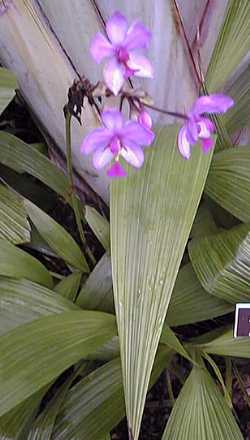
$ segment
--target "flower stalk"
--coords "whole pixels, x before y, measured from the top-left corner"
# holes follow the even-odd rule
[[[65,119],[66,141],[66,149],[67,169],[67,173],[70,191],[70,195],[73,209],[79,234],[83,247],[85,253],[92,265],[95,265],[96,261],[87,243],[84,232],[81,220],[81,215],[79,207],[79,201],[75,193],[74,184],[73,172],[72,161],[71,135],[71,115],[69,111],[65,108]]]

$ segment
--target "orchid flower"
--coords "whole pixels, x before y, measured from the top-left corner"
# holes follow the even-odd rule
[[[81,149],[82,153],[86,155],[93,153],[93,165],[98,170],[103,168],[112,161],[114,161],[107,173],[109,177],[113,178],[126,176],[126,172],[118,160],[122,157],[134,167],[139,168],[143,165],[144,157],[143,146],[149,146],[152,142],[154,138],[154,132],[135,121],[124,121],[123,115],[115,109],[108,109],[102,113],[102,117],[103,127],[94,130],[86,136],[82,144]]]
[[[211,135],[215,132],[215,127],[212,121],[206,117],[202,116],[206,113],[211,114],[224,113],[234,105],[234,102],[232,98],[223,94],[213,94],[206,96],[202,96],[197,99],[187,116],[186,122],[179,132],[178,137],[178,146],[180,152],[185,159],[189,159],[191,155],[191,146],[201,139],[201,143],[204,153],[207,153],[210,149],[214,147],[214,141]]]
[[[133,75],[141,77],[153,78],[153,69],[151,64],[147,58],[137,52],[138,49],[144,49],[148,48],[151,37],[151,33],[147,29],[141,22],[137,21],[133,22],[130,27],[125,17],[119,12],[115,12],[109,19],[106,24],[106,28],[107,38],[102,33],[98,32],[92,41],[90,48],[91,53],[96,62],[99,63],[105,58],[110,58],[103,70],[105,81],[109,89],[117,96],[125,80]]]

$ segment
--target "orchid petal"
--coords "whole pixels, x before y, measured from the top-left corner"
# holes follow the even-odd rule
[[[191,155],[191,147],[190,143],[187,138],[187,133],[186,126],[184,126],[179,130],[178,137],[178,147],[181,154],[185,159],[189,159]]]
[[[116,161],[112,166],[108,169],[107,174],[110,178],[122,178],[127,176],[127,173],[120,163]]]
[[[145,128],[140,124],[136,122],[133,122],[129,121],[129,122],[125,124],[123,128],[120,131],[120,135],[124,144],[126,145],[127,141],[130,142],[136,143],[140,145],[150,145],[154,139],[155,135],[154,134],[151,130]]]
[[[149,60],[145,57],[139,54],[131,53],[130,51],[129,58],[129,59],[126,64],[127,64],[128,68],[134,71],[134,75],[136,76],[148,78],[153,78],[153,68]]]
[[[143,165],[144,159],[144,154],[142,148],[138,145],[132,142],[127,142],[125,146],[122,149],[120,153],[124,158],[127,162],[134,166],[134,167],[139,168]]]
[[[213,95],[206,96],[202,96],[197,99],[193,107],[191,113],[199,115],[205,113],[224,113],[234,105],[234,102],[232,98],[223,94],[211,94]]]
[[[98,170],[104,167],[113,159],[114,155],[108,147],[104,148],[101,148],[95,151],[93,155],[93,163],[94,167]]]
[[[97,63],[100,63],[104,58],[112,56],[114,54],[114,50],[112,46],[105,36],[98,32],[94,38],[93,39],[90,46],[90,51],[92,56]]]
[[[140,124],[144,127],[148,129],[151,129],[152,125],[152,119],[148,112],[147,112],[144,110],[142,110],[139,114],[137,119],[139,123]]]
[[[132,24],[128,30],[127,35],[124,41],[124,45],[128,51],[136,49],[139,49],[148,48],[152,34],[151,33],[144,25],[144,24],[138,21],[137,21],[133,23]]]
[[[113,108],[111,110],[111,108],[102,112],[102,120],[104,124],[108,129],[113,130],[117,130],[121,129],[124,123],[123,117],[121,113],[117,110]]]
[[[99,148],[106,147],[110,141],[112,134],[110,131],[104,128],[98,128],[89,133],[84,139],[81,146],[81,152],[86,155],[87,155]]]
[[[119,92],[124,82],[125,69],[123,65],[119,64],[115,58],[113,58],[105,65],[103,73],[105,81],[108,87],[114,94],[114,95],[118,95]]]
[[[216,130],[212,121],[206,118],[200,118],[200,120],[196,122],[199,129],[199,135],[198,133],[199,138],[203,138],[206,139],[211,137],[211,134]]]
[[[192,144],[196,143],[198,139],[199,133],[199,127],[197,123],[194,119],[191,118],[187,121],[186,126],[186,136],[189,143]]]
[[[214,147],[215,143],[214,139],[210,137],[211,138],[202,138],[201,143],[203,152],[206,154],[207,153]]]
[[[117,11],[110,17],[106,24],[106,29],[108,36],[110,40],[114,45],[118,45],[122,43],[125,39],[128,28],[128,24],[126,19],[121,13]]]

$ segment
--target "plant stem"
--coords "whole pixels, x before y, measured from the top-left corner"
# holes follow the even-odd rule
[[[85,236],[81,220],[81,215],[79,207],[79,200],[75,194],[74,185],[73,171],[72,162],[71,136],[71,114],[66,109],[65,116],[66,138],[66,146],[67,166],[67,170],[69,185],[71,193],[71,199],[72,205],[74,212],[77,226],[84,250],[90,261],[94,266],[96,262],[94,257],[91,251],[88,246]]]
[[[184,114],[176,112],[174,112],[163,109],[157,107],[143,102],[143,106],[147,107],[155,111],[168,115],[172,116],[186,120],[189,118]]]

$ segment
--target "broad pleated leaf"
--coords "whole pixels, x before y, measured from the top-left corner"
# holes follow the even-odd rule
[[[0,67],[0,114],[1,114],[15,95],[15,90],[18,86],[17,87],[17,82],[14,74],[10,71],[4,68]]]
[[[204,185],[211,157],[202,155],[199,147],[194,148],[191,160],[186,162],[179,154],[176,143],[177,126],[170,126],[159,131],[155,144],[148,154],[146,162],[139,174],[130,169],[128,179],[112,183],[111,200],[111,250],[115,302],[121,350],[127,417],[135,439],[138,438],[141,420],[149,378],[161,332],[180,263]]]
[[[0,275],[16,278],[26,278],[30,280],[46,286],[47,287],[52,287],[53,282],[51,277],[47,269],[36,259],[24,251],[15,246],[6,240],[0,239]]]
[[[32,420],[35,416],[42,398],[46,391],[42,389],[30,397],[7,413],[0,417],[0,440],[19,440],[25,438],[29,427]]]
[[[113,292],[112,285],[112,280],[111,265],[110,256],[106,253],[99,261],[83,285],[78,295],[76,303],[84,309],[95,310],[100,310],[110,312],[114,310]]]
[[[199,207],[193,223],[192,228],[190,234],[190,238],[195,238],[195,237],[211,235],[218,231],[218,229],[213,218],[211,211],[208,206],[204,201]]]
[[[212,296],[205,291],[198,279],[193,269],[191,264],[186,264],[178,273],[175,285],[171,297],[166,319],[167,324],[171,326],[175,326],[193,323],[213,318],[230,312],[234,308],[231,304],[219,298]],[[83,285],[76,302],[84,309],[105,311],[109,312],[113,312],[114,308],[110,257],[105,254],[94,269],[87,280]]]
[[[179,271],[171,298],[167,314],[166,321],[170,326],[175,326],[194,323],[205,320],[214,318],[221,315],[228,313],[233,310],[234,306],[231,304],[221,299],[211,295],[204,290],[197,277],[190,263],[181,268]]]
[[[72,301],[75,301],[80,285],[82,275],[81,272],[73,272],[73,273],[64,278],[58,283],[54,289],[54,291],[58,293],[64,297]]]
[[[192,362],[192,359],[184,347],[170,327],[165,324],[164,324],[161,335],[160,342],[166,345],[172,350],[179,354],[183,357]]]
[[[207,353],[215,354],[223,356],[229,356],[234,357],[245,358],[250,359],[250,337],[243,337],[235,338],[233,335],[233,329],[228,329],[222,334],[215,338],[209,342],[204,344],[197,345],[198,348],[201,349]]]
[[[80,309],[71,302],[66,300],[60,295],[36,283],[26,280],[18,280],[2,277],[0,279],[0,302],[1,306],[0,311],[0,334],[6,333],[22,324],[32,321],[41,317],[76,310]]]
[[[66,262],[76,268],[84,272],[88,272],[89,270],[86,260],[84,256],[79,247],[70,234],[59,224],[47,214],[35,205],[29,201],[25,199],[24,204],[30,219],[42,237],[48,244],[51,249]]]
[[[209,172],[205,188],[205,192],[220,205],[231,213],[243,222],[250,222],[250,168],[250,146],[242,146],[224,150],[214,155]]]
[[[209,93],[220,90],[225,82],[238,66],[240,62],[249,51],[250,43],[249,23],[250,17],[250,2],[246,0],[237,1],[233,0],[229,0],[228,4],[227,13],[214,50],[206,77]]]
[[[109,250],[110,246],[110,226],[108,220],[103,216],[96,211],[93,207],[87,206],[85,208],[85,216],[86,220],[100,242],[106,251]]]
[[[53,440],[67,440],[82,439],[94,440],[101,439],[104,434],[112,430],[125,415],[125,410],[120,359],[115,359],[94,371],[74,386],[66,396],[63,406],[57,419],[54,433],[52,437]],[[154,368],[153,368],[149,386],[152,386],[164,368],[166,368],[171,358],[171,351],[166,348],[161,346],[155,360]]]
[[[53,397],[46,406],[44,410],[39,415],[35,421],[27,436],[27,440],[50,440],[54,427],[57,415],[71,385],[77,374],[77,371],[72,371],[67,379],[56,391]]]
[[[58,416],[52,438],[58,440],[72,440],[76,438],[81,439],[95,440],[101,438],[104,434],[112,429],[122,418],[125,412],[120,361],[118,358],[97,369],[75,385],[68,393]]]
[[[4,186],[0,184],[0,237],[8,240],[15,244],[27,243],[30,239],[30,226],[28,221],[26,212],[24,208],[22,199],[15,194],[15,193]]]
[[[105,342],[112,338],[116,332],[115,320],[114,316],[99,312],[81,311],[74,311],[52,316],[44,317],[23,325],[0,337],[1,376],[0,381],[1,394],[0,405],[0,414],[4,414],[48,383],[77,361],[95,350]]]
[[[45,156],[31,146],[25,143],[16,137],[6,132],[2,131],[0,133],[0,148],[1,152],[0,159],[0,163],[1,163],[18,172],[22,173],[27,172],[38,179],[59,194],[63,196],[66,196],[68,188],[68,184],[67,179],[63,173]]]
[[[243,440],[243,437],[237,424],[226,402],[218,388],[205,368],[194,367],[184,385],[175,404],[163,435],[162,440],[227,440]]]
[[[250,224],[236,226],[230,230],[221,232],[215,235],[194,240],[189,246],[189,253],[193,267],[199,280],[206,291],[223,299],[234,304],[238,302],[249,302],[250,298]]]
[[[239,130],[249,125],[249,119],[250,97],[250,62],[248,64],[239,75],[238,77],[234,79],[230,85],[231,86],[226,88],[226,93],[234,99],[235,103],[234,107],[232,108],[230,112],[226,113],[223,119],[226,128],[231,135],[237,130]]]

